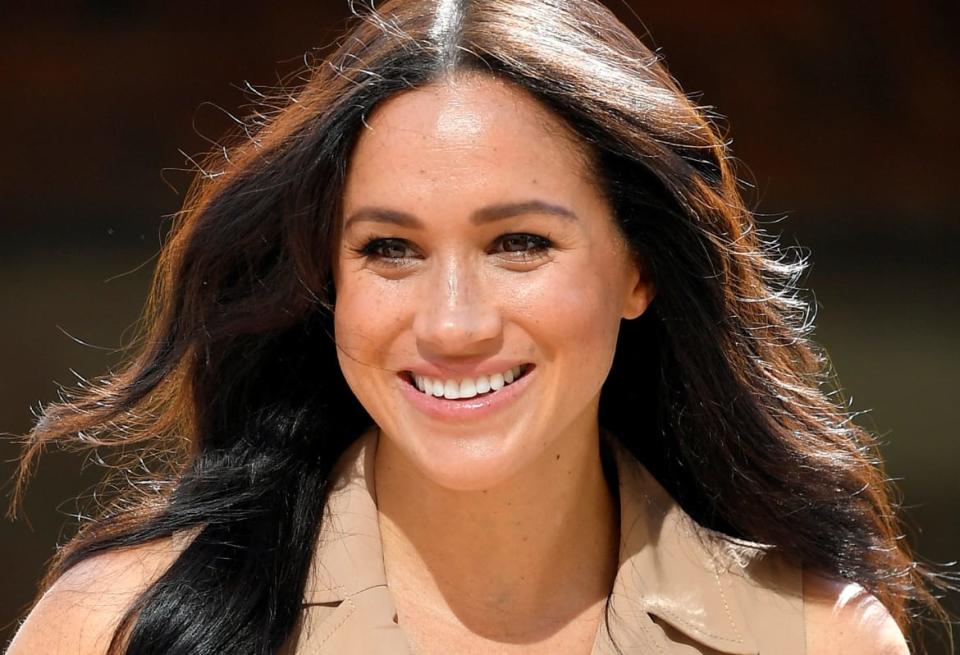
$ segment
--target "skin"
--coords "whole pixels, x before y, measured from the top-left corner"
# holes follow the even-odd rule
[[[393,98],[375,111],[351,161],[344,216],[373,204],[407,212],[424,224],[420,230],[381,224],[353,225],[344,235],[337,257],[337,334],[343,371],[350,385],[382,429],[375,466],[385,564],[402,625],[419,653],[588,653],[614,573],[617,537],[616,508],[600,469],[596,415],[598,393],[611,361],[619,321],[641,315],[655,292],[620,243],[610,213],[571,135],[551,114],[523,92],[487,77],[449,80]],[[102,654],[125,608],[170,566],[185,544],[160,539],[154,544],[96,555],[69,570],[43,595],[24,623],[7,653]],[[418,361],[474,363],[499,355],[537,364],[524,394],[503,411],[475,422],[443,423],[418,414],[397,390],[396,371]],[[805,572],[804,591],[808,655],[903,655],[909,652],[898,628],[880,602],[857,586]],[[527,213],[478,227],[469,218],[479,207],[533,197],[573,209],[578,221]],[[361,257],[355,250],[374,233],[407,240],[415,253],[409,264],[397,269]],[[528,262],[505,253],[500,235],[521,232],[550,236],[554,249]]]
[[[400,454],[417,473],[445,490],[480,491],[521,480],[542,464],[552,445],[579,449],[597,430],[594,405],[611,363],[621,317],[638,317],[653,295],[618,237],[608,208],[561,124],[526,96],[498,81],[449,81],[395,97],[370,116],[349,167],[344,203],[345,227],[336,275],[336,327],[341,367],[350,387],[386,434],[385,463]],[[456,422],[432,420],[402,398],[396,371],[422,366],[482,365],[497,358],[536,364],[535,381],[522,401],[486,419]],[[490,207],[540,200],[577,215],[573,219],[534,210],[477,226],[471,218]],[[554,245],[545,252],[504,252],[503,235],[527,234],[550,238]],[[368,219],[370,207],[407,214],[420,223],[416,228]],[[401,256],[371,256],[358,252],[371,239],[390,239]]]
[[[374,112],[352,158],[345,197],[346,228],[337,266],[337,330],[342,369],[352,389],[382,429],[376,462],[376,483],[386,569],[402,625],[418,652],[589,652],[616,562],[616,509],[601,473],[598,455],[597,401],[612,358],[619,321],[641,315],[655,291],[620,239],[609,208],[587,166],[584,153],[563,123],[525,92],[493,78],[473,75],[446,80],[389,100]],[[397,373],[419,362],[478,362],[499,356],[518,357],[537,365],[528,389],[513,405],[478,421],[443,422],[419,413],[398,390]],[[806,577],[808,653],[907,653],[902,635],[880,602],[856,587],[810,575]],[[518,215],[492,225],[476,226],[469,217],[486,206],[537,199],[572,210],[576,222],[536,213]],[[522,266],[505,258],[499,237],[515,232],[550,236],[552,251]],[[371,206],[416,217],[418,227],[349,220]],[[359,252],[370,239],[402,239],[376,251],[377,258]]]
[[[138,596],[172,564],[181,549],[167,540],[126,550],[104,553],[83,562],[68,571],[43,595],[27,617],[7,650],[7,655],[104,655],[113,632],[122,615]],[[877,599],[855,584],[804,573],[806,655],[910,655],[909,650],[899,629],[887,611]]]
[[[484,77],[453,78],[391,99],[369,117],[349,167],[344,204],[345,225],[337,272],[336,326],[342,371],[355,394],[382,430],[375,467],[387,577],[397,594],[400,621],[421,653],[470,648],[480,652],[588,651],[614,574],[617,557],[617,511],[601,470],[597,414],[600,390],[612,362],[621,319],[639,317],[653,297],[653,289],[619,236],[609,208],[565,126],[528,95],[505,83]],[[405,398],[397,372],[423,366],[479,366],[498,358],[535,365],[523,394],[497,412],[477,419],[446,420],[428,416]],[[565,216],[536,209],[478,225],[471,217],[505,203],[535,202],[563,209]],[[504,234],[548,237],[553,245],[544,251],[505,252]],[[417,227],[355,218],[369,215],[371,206],[416,217]],[[362,251],[370,239],[400,239],[374,257]],[[573,573],[558,580],[557,569]]]

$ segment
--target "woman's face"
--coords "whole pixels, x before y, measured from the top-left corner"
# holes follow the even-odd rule
[[[596,434],[599,393],[611,365],[621,317],[638,317],[648,305],[653,293],[618,235],[609,207],[566,125],[524,91],[488,76],[473,75],[444,81],[390,98],[369,116],[349,166],[344,199],[343,236],[337,252],[335,325],[340,364],[349,386],[405,461],[439,485],[462,490],[490,488]]]

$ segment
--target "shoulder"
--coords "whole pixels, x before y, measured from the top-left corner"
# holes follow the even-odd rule
[[[826,577],[804,570],[803,577],[803,588],[807,649],[808,655],[825,655],[843,652],[847,655],[909,655],[909,650],[901,631],[889,612],[879,600],[856,583]]]
[[[27,617],[7,651],[7,655],[25,655],[35,653],[86,655],[106,653],[115,630],[123,616],[139,595],[166,571],[182,550],[182,543],[167,539],[121,550],[107,551],[84,560],[66,571],[42,596]]]

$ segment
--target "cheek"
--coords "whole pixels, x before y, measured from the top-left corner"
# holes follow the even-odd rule
[[[404,320],[402,307],[408,306],[399,287],[391,288],[389,284],[358,276],[342,283],[338,289],[334,317],[334,327],[341,367],[350,382],[352,372],[366,366],[383,366],[381,359]]]
[[[592,259],[572,267],[559,261],[534,281],[524,280],[503,291],[504,297],[513,297],[512,306],[518,321],[528,326],[542,354],[550,360],[561,359],[575,367],[578,379],[589,373],[591,377],[604,376],[612,359],[620,324],[620,308],[616,301],[617,293],[610,274],[589,264]]]

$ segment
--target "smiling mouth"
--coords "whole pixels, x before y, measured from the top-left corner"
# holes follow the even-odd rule
[[[501,389],[514,383],[528,374],[534,368],[534,364],[522,364],[497,374],[472,378],[454,379],[442,379],[416,375],[410,371],[404,371],[399,375],[402,379],[425,395],[450,400],[463,400],[492,395]]]

